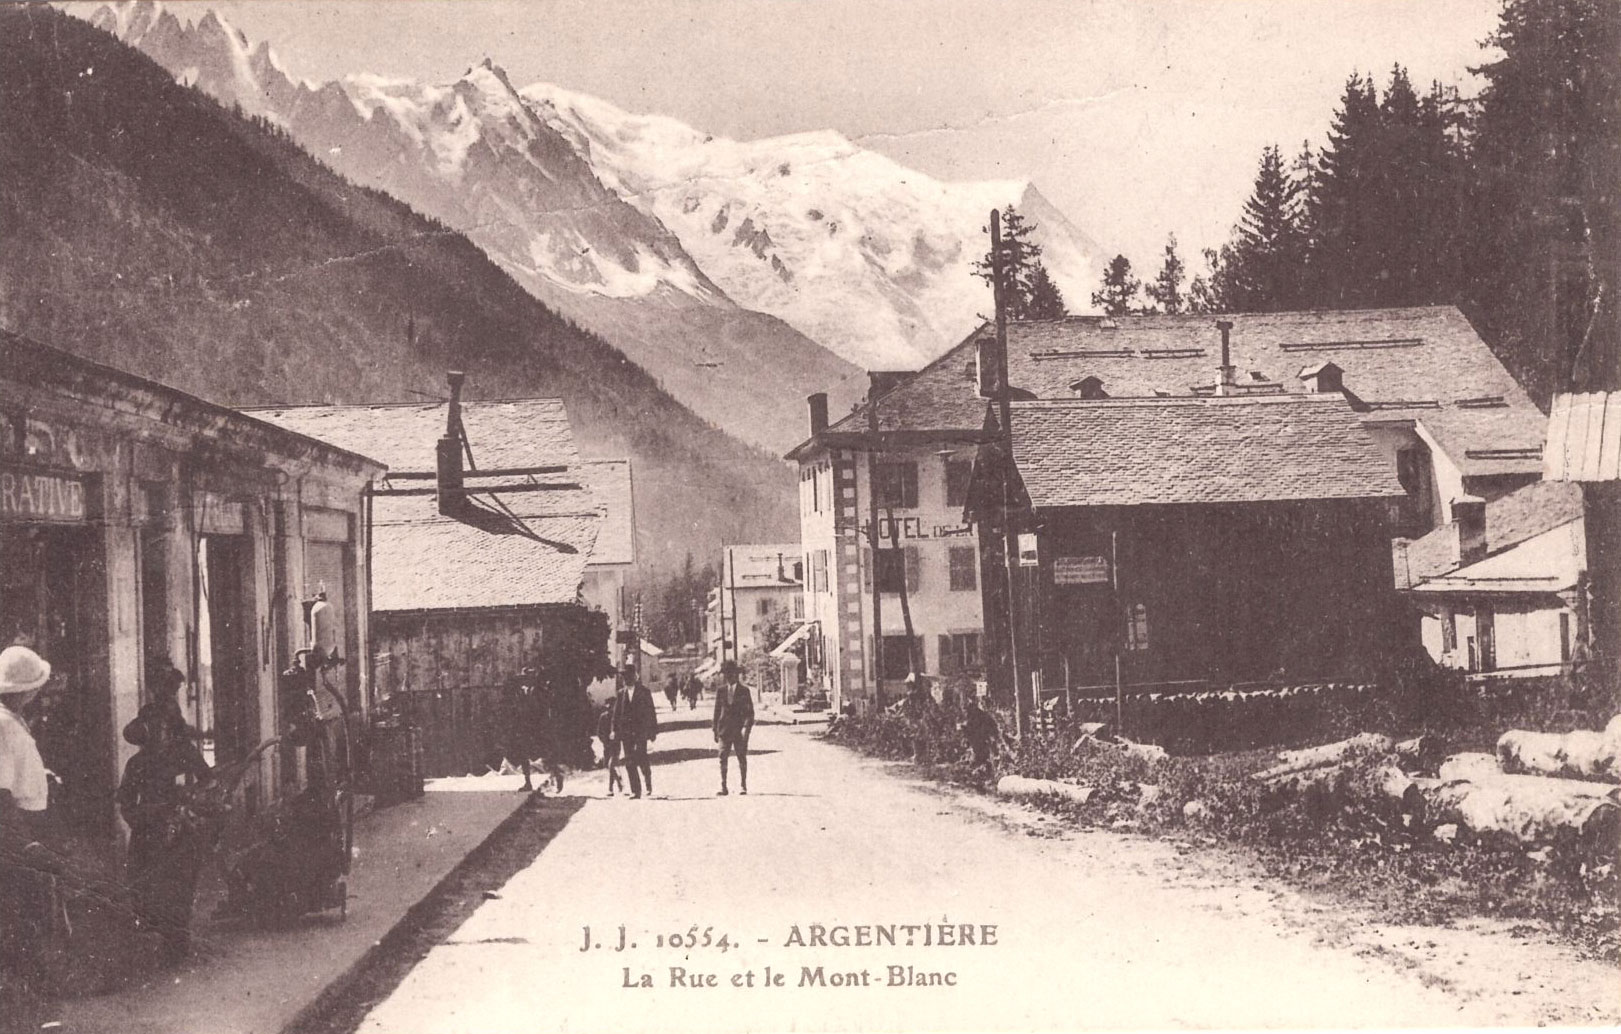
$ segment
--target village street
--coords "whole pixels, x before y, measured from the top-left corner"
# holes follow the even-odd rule
[[[1621,1018],[1614,970],[1533,938],[1513,939],[1502,929],[1388,928],[1261,880],[1243,863],[1212,851],[1181,854],[1173,844],[1113,834],[1058,830],[1057,822],[980,797],[927,789],[896,770],[818,741],[809,727],[757,727],[749,796],[719,797],[708,729],[690,721],[661,735],[654,746],[655,799],[588,799],[528,866],[491,892],[466,922],[426,953],[397,988],[360,1023],[369,1034],[507,1031],[856,1029],[1017,1030],[1088,1028],[1415,1026],[1614,1022]],[[569,782],[569,794],[602,798],[605,775],[595,771]],[[936,973],[950,986],[911,986]],[[541,808],[565,811],[576,802],[547,802]]]

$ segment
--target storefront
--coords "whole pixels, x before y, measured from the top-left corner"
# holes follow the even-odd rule
[[[188,720],[203,732],[205,753],[217,764],[241,759],[281,727],[276,677],[309,642],[312,623],[344,659],[367,656],[366,486],[383,470],[380,464],[160,385],[0,331],[0,644],[29,643],[52,663],[54,677],[30,716],[47,765],[60,779],[53,789],[52,814],[66,829],[91,841],[112,844],[119,832],[112,799],[118,775],[132,750],[119,733],[147,698],[148,662],[166,657],[187,676],[180,702]],[[264,804],[301,780],[298,754],[266,751],[243,779],[243,803],[249,810]],[[362,714],[370,705],[364,664],[333,667],[328,679]]]

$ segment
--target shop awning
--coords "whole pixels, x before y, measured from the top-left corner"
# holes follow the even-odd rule
[[[798,643],[804,640],[809,634],[815,622],[805,622],[793,631],[786,639],[770,652],[771,657],[781,657],[785,655]]]

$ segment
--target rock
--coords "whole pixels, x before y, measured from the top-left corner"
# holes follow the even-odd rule
[[[1192,824],[1208,822],[1210,815],[1209,806],[1201,800],[1188,800],[1184,805],[1182,811],[1184,822]]]
[[[1459,826],[1455,823],[1446,823],[1435,827],[1432,834],[1435,839],[1447,844],[1454,844],[1459,834]]]

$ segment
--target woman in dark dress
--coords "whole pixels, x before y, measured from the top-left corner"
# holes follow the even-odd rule
[[[140,748],[127,764],[116,797],[122,815],[131,830],[127,870],[139,923],[162,937],[166,958],[175,962],[189,954],[191,914],[197,879],[207,847],[207,821],[191,807],[191,784],[209,777],[211,770],[184,726],[161,700],[144,705],[138,715],[124,730],[125,739]]]

